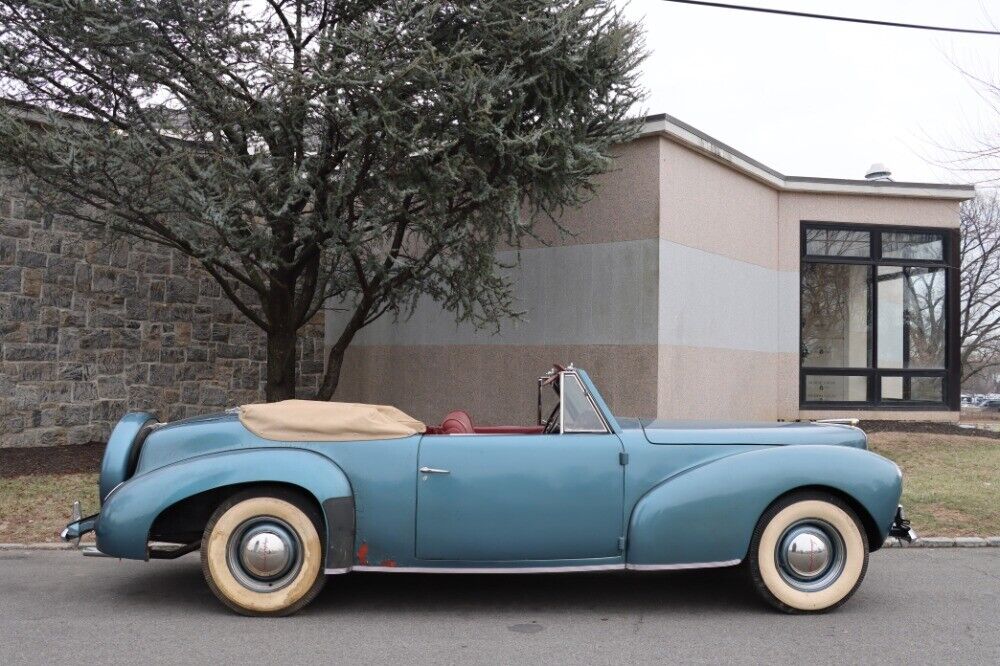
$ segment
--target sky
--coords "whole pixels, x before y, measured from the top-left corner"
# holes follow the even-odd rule
[[[871,163],[883,162],[899,181],[989,184],[1000,172],[971,171],[962,167],[991,168],[995,165],[969,162],[963,153],[995,138],[1000,147],[1000,94],[991,98],[969,75],[1000,83],[1000,36],[975,36],[860,25],[684,5],[654,0],[618,0],[627,15],[643,23],[649,56],[643,67],[642,82],[648,93],[644,112],[670,114],[787,175],[862,178]],[[724,0],[730,3],[903,22],[1000,30],[1000,0]]]

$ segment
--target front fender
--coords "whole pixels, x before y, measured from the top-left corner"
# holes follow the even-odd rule
[[[662,481],[636,503],[629,524],[627,560],[633,564],[727,563],[743,559],[747,554],[753,531],[760,516],[775,499],[794,489],[812,486],[828,487],[851,497],[869,514],[883,541],[892,523],[901,493],[901,476],[897,465],[880,456],[860,449],[820,445],[802,445],[757,449],[719,459]]]
[[[353,493],[348,479],[342,470],[329,459],[315,452],[303,449],[278,447],[230,451],[205,455],[180,461],[135,477],[122,484],[105,500],[95,529],[98,549],[107,555],[130,559],[147,559],[147,544],[151,526],[162,511],[178,502],[200,493],[217,488],[245,483],[278,483],[294,485],[311,494],[323,510],[327,539],[327,566],[349,566],[353,545],[354,523]]]

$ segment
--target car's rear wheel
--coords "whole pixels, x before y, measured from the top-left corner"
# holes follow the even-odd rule
[[[222,602],[240,614],[262,616],[288,615],[308,604],[319,592],[325,580],[322,564],[323,543],[321,519],[316,508],[295,493],[281,489],[245,490],[218,506],[205,528],[201,551],[202,569],[209,587]]]
[[[763,598],[780,610],[791,613],[811,613],[828,611],[844,603],[858,588],[867,570],[869,550],[866,532],[852,509],[840,499],[830,494],[817,492],[803,492],[790,495],[775,502],[760,518],[752,538],[747,561],[752,583]]]

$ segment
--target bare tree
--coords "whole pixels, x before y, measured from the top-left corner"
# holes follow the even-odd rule
[[[975,199],[964,203],[961,210],[960,264],[961,268],[960,307],[961,380],[963,384],[985,372],[1000,367],[1000,198],[994,193],[982,194]]]
[[[904,290],[905,316],[908,324],[909,338],[909,355],[911,364],[915,367],[942,367],[946,356],[946,304],[945,271],[940,268],[923,268],[909,267],[900,270],[898,278],[902,280]]]

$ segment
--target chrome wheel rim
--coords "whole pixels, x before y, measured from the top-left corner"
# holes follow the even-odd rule
[[[295,530],[283,520],[270,516],[259,516],[244,522],[233,533],[227,545],[227,561],[230,571],[238,582],[248,589],[258,592],[270,592],[280,590],[294,580],[301,569],[303,554],[302,544]]]
[[[786,528],[778,540],[775,553],[775,559],[778,571],[786,583],[799,591],[814,592],[830,586],[838,579],[843,571],[845,562],[845,549],[843,539],[837,530],[827,522],[816,519],[807,519],[795,523]]]

